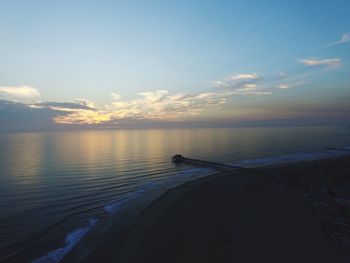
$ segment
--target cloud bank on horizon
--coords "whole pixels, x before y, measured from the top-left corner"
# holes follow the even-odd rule
[[[217,108],[229,102],[233,97],[242,96],[255,96],[270,95],[279,89],[285,90],[302,86],[308,82],[305,81],[285,82],[286,79],[295,77],[298,74],[290,75],[285,73],[281,73],[272,80],[277,80],[277,84],[270,84],[271,80],[267,79],[263,76],[256,73],[243,73],[231,75],[221,80],[212,81],[212,85],[216,88],[212,91],[207,91],[196,93],[187,93],[171,94],[166,90],[159,90],[143,92],[138,93],[138,98],[127,100],[123,100],[121,95],[115,92],[111,92],[111,103],[100,106],[87,99],[77,99],[71,102],[41,102],[39,99],[41,95],[38,89],[30,86],[24,86],[0,87],[0,95],[3,104],[19,105],[22,109],[27,107],[31,109],[44,110],[50,113],[50,119],[56,124],[69,124],[82,125],[99,124],[118,125],[119,121],[124,120],[180,121],[190,117],[197,116],[203,111],[212,108]],[[341,59],[337,58],[331,58],[329,59],[301,59],[300,63],[307,66],[324,66],[332,68],[341,66]],[[0,110],[3,108],[0,104]]]
[[[0,86],[0,111],[5,108],[7,109],[12,107],[14,112],[18,106],[21,113],[31,111],[29,120],[33,120],[36,118],[35,111],[42,113],[46,112],[46,118],[42,119],[48,123],[60,125],[60,124],[71,125],[114,125],[118,126],[119,122],[125,120],[178,121],[185,120],[191,117],[199,115],[204,111],[213,108],[218,108],[238,96],[254,96],[271,95],[279,89],[284,90],[303,86],[308,82],[304,80],[299,80],[292,82],[286,82],[286,79],[292,79],[299,76],[296,74],[291,75],[286,73],[281,73],[273,77],[272,80],[256,73],[243,73],[231,75],[220,80],[212,81],[213,90],[194,93],[185,93],[171,94],[166,90],[158,90],[137,93],[137,98],[127,100],[123,100],[122,96],[115,92],[111,92],[111,102],[108,104],[100,105],[87,99],[79,99],[69,102],[43,102],[40,100],[41,96],[39,89],[31,86]],[[314,58],[298,60],[300,63],[308,67],[322,66],[335,69],[341,66],[342,62],[340,58],[335,58],[319,59]],[[37,118],[42,118],[43,114],[37,114]],[[6,113],[11,117],[11,110]],[[1,118],[5,114],[0,114]]]

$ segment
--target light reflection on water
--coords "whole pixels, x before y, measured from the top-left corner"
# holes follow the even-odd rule
[[[104,205],[112,201],[118,196],[133,191],[150,180],[160,181],[172,178],[179,170],[189,168],[185,166],[177,167],[170,161],[170,157],[177,153],[192,157],[229,163],[238,160],[277,155],[299,151],[309,151],[338,146],[350,145],[348,130],[341,128],[312,127],[314,128],[270,128],[204,129],[134,130],[100,131],[80,131],[41,133],[0,134],[1,151],[0,156],[0,259],[22,247],[33,245],[30,253],[42,254],[49,250],[58,246],[68,232],[78,226],[94,213],[98,213]]]

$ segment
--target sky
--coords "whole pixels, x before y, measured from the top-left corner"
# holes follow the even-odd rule
[[[176,127],[205,125],[211,127],[243,123],[256,124],[264,123],[349,123],[350,99],[350,6],[349,0],[319,1],[166,1],[88,1],[38,1],[0,0],[0,130],[14,130],[49,129],[61,127],[94,127],[111,128],[167,126]]]

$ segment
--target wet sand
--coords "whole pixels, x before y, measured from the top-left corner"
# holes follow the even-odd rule
[[[320,188],[331,184],[331,178],[337,177],[344,178],[350,174],[350,156],[256,169],[250,172],[225,172],[184,184],[167,192],[151,204],[141,215],[135,224],[116,237],[115,243],[102,251],[96,251],[87,258],[86,262],[114,262],[118,263],[131,262],[151,262],[155,263],[190,262],[335,262],[349,262],[347,249],[334,242],[326,230],[327,222],[319,220],[317,206]],[[310,202],[316,203],[315,207],[310,206]]]

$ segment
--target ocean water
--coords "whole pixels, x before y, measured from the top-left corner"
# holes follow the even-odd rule
[[[0,262],[58,262],[78,244],[80,240],[99,224],[103,224],[109,214],[117,214],[127,209],[136,201],[148,200],[144,197],[157,189],[163,191],[179,183],[213,173],[210,169],[197,168],[185,165],[177,165],[171,162],[171,156],[178,153],[194,158],[216,161],[224,163],[238,163],[247,160],[277,156],[292,154],[299,152],[319,151],[329,147],[344,147],[350,145],[350,129],[345,127],[308,127],[284,128],[239,128],[136,130],[74,131],[59,132],[0,134]]]

